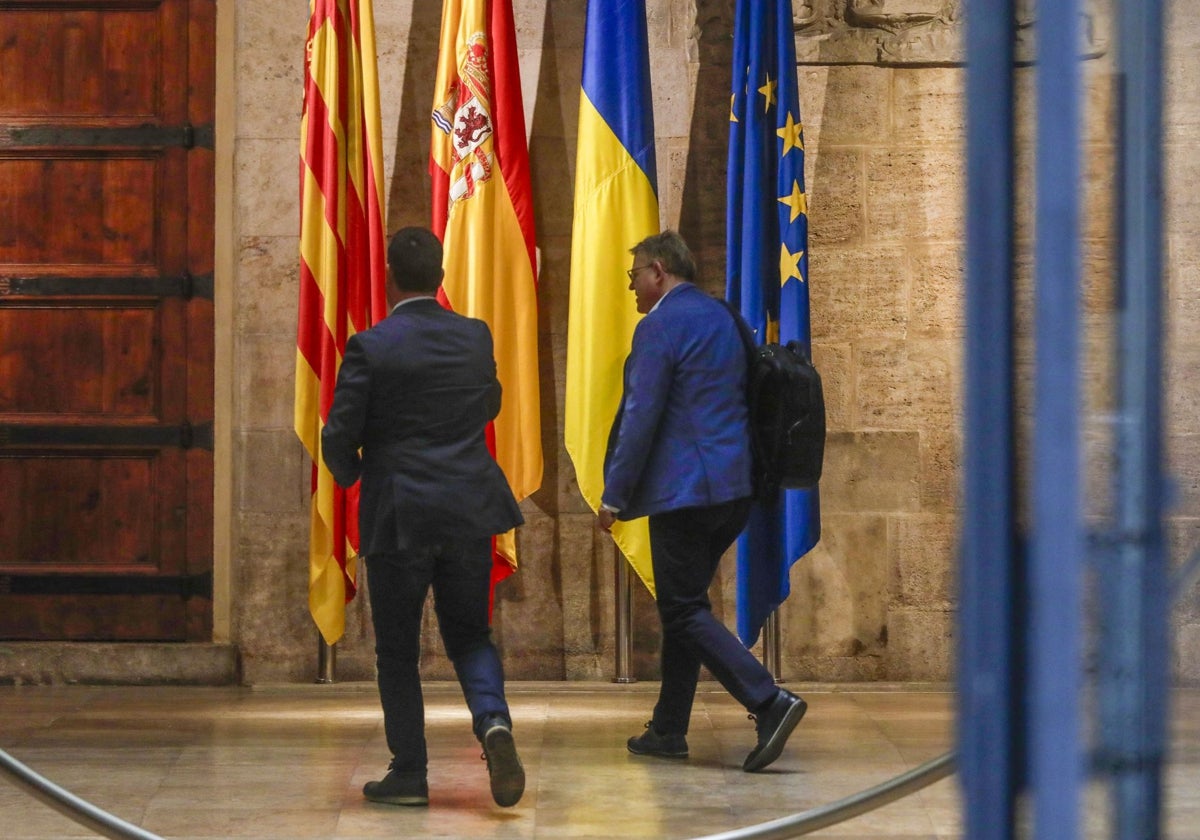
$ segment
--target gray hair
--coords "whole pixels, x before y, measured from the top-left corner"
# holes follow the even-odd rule
[[[660,233],[647,237],[630,249],[630,253],[636,257],[641,256],[660,263],[662,267],[667,273],[675,275],[689,282],[693,282],[696,274],[696,264],[693,256],[685,241],[678,233],[672,230],[665,230]]]

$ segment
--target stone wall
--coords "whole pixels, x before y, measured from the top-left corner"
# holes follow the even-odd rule
[[[1195,60],[1200,47],[1200,19],[1193,4],[1176,1],[1167,5],[1168,49],[1165,60],[1167,84],[1164,142],[1166,162],[1165,178],[1167,299],[1165,308],[1168,331],[1165,368],[1166,378],[1165,422],[1168,432],[1168,458],[1172,475],[1171,496],[1175,503],[1168,534],[1173,561],[1178,566],[1200,550],[1200,328],[1200,197],[1191,186],[1200,182],[1200,159],[1195,152],[1200,145],[1200,63]],[[1200,588],[1194,582],[1186,588],[1174,611],[1174,673],[1192,685],[1200,681]]]
[[[962,379],[963,109],[959,2],[795,2],[809,200],[813,339],[830,406],[826,477],[822,482],[823,540],[792,572],[793,594],[782,610],[784,677],[805,680],[942,680],[952,674]],[[312,679],[318,640],[306,607],[307,462],[291,428],[298,253],[296,189],[303,25],[292,3],[263,0],[236,6],[236,39],[222,51],[236,66],[234,275],[232,631],[248,682]],[[613,548],[580,497],[561,438],[575,141],[585,4],[576,0],[515,0],[541,265],[539,295],[545,476],[542,489],[522,504],[528,524],[519,532],[520,571],[497,589],[495,628],[509,676],[518,679],[606,679],[613,675]],[[703,286],[719,293],[724,276],[724,189],[732,3],[722,0],[647,0],[662,224],[679,229],[698,251]],[[1200,96],[1195,62],[1171,61],[1170,155],[1171,449],[1181,470],[1181,508],[1171,531],[1178,556],[1200,543],[1197,399],[1200,335],[1193,326],[1200,275],[1193,182]],[[440,4],[421,0],[376,0],[389,230],[429,222],[428,115],[436,57]],[[370,679],[373,657],[365,596],[348,608],[346,638],[337,646],[340,679]],[[1112,67],[1102,29],[1091,43],[1089,141],[1095,151],[1111,150],[1105,90]],[[657,622],[647,593],[635,588],[634,672],[641,679],[656,677]],[[1181,676],[1200,679],[1200,600],[1191,597],[1178,614]],[[734,582],[728,561],[714,588],[715,609],[732,623]],[[425,673],[451,676],[427,615]],[[1187,56],[1200,40],[1200,26],[1188,19],[1173,28],[1173,50]],[[1091,253],[1103,253],[1108,240],[1103,216],[1090,220]],[[1112,306],[1101,302],[1092,314],[1101,325]],[[1094,188],[1092,206],[1104,208],[1104,192]],[[1101,383],[1095,402],[1101,412],[1107,390]],[[1103,257],[1091,276],[1108,276]]]

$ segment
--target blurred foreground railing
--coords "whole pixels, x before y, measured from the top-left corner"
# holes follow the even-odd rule
[[[952,752],[948,752],[883,783],[832,803],[787,817],[714,835],[707,835],[695,840],[781,840],[810,833],[850,819],[893,802],[944,778],[956,771],[956,755]]]
[[[163,840],[157,835],[153,834],[108,813],[55,784],[12,757],[6,752],[0,749],[0,770],[7,780],[66,817],[112,840]]]

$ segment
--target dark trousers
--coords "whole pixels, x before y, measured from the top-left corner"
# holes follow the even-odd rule
[[[387,744],[393,755],[392,770],[424,776],[427,764],[423,700],[419,672],[421,618],[426,597],[431,585],[440,634],[467,701],[477,738],[484,719],[495,714],[512,724],[504,694],[502,664],[491,640],[488,617],[491,564],[491,540],[486,538],[460,543],[446,543],[398,553],[376,553],[367,558],[368,584],[375,633],[378,680]]]
[[[774,698],[778,690],[769,672],[713,614],[707,592],[723,554],[746,525],[751,505],[750,498],[716,505],[681,509],[649,516],[649,531],[657,604],[663,630],[661,657],[662,684],[653,717],[653,727],[661,734],[686,734],[701,665],[705,666],[730,694],[751,712]]]

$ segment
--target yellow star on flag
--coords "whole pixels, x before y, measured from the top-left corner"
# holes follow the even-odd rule
[[[777,82],[771,79],[768,73],[764,86],[758,88],[758,92],[765,96],[764,112],[765,114],[770,108],[776,102],[775,93]]]
[[[734,110],[736,101],[736,94],[731,94],[730,101],[730,122],[738,122],[736,115]]]
[[[799,267],[799,262],[805,253],[803,249],[793,254],[788,249],[786,243],[781,244],[780,267],[781,287],[785,285],[788,280],[795,278],[803,283],[803,279]]]
[[[778,201],[790,207],[790,214],[789,223],[793,222],[797,219],[799,215],[807,213],[807,206],[806,195],[801,189],[798,182],[794,180],[791,194],[779,197]]]
[[[784,143],[782,155],[785,155],[794,148],[798,148],[803,151],[803,145],[802,134],[803,128],[802,123],[796,123],[790,111],[786,114],[786,122],[784,126],[777,129],[777,136],[783,139]]]

